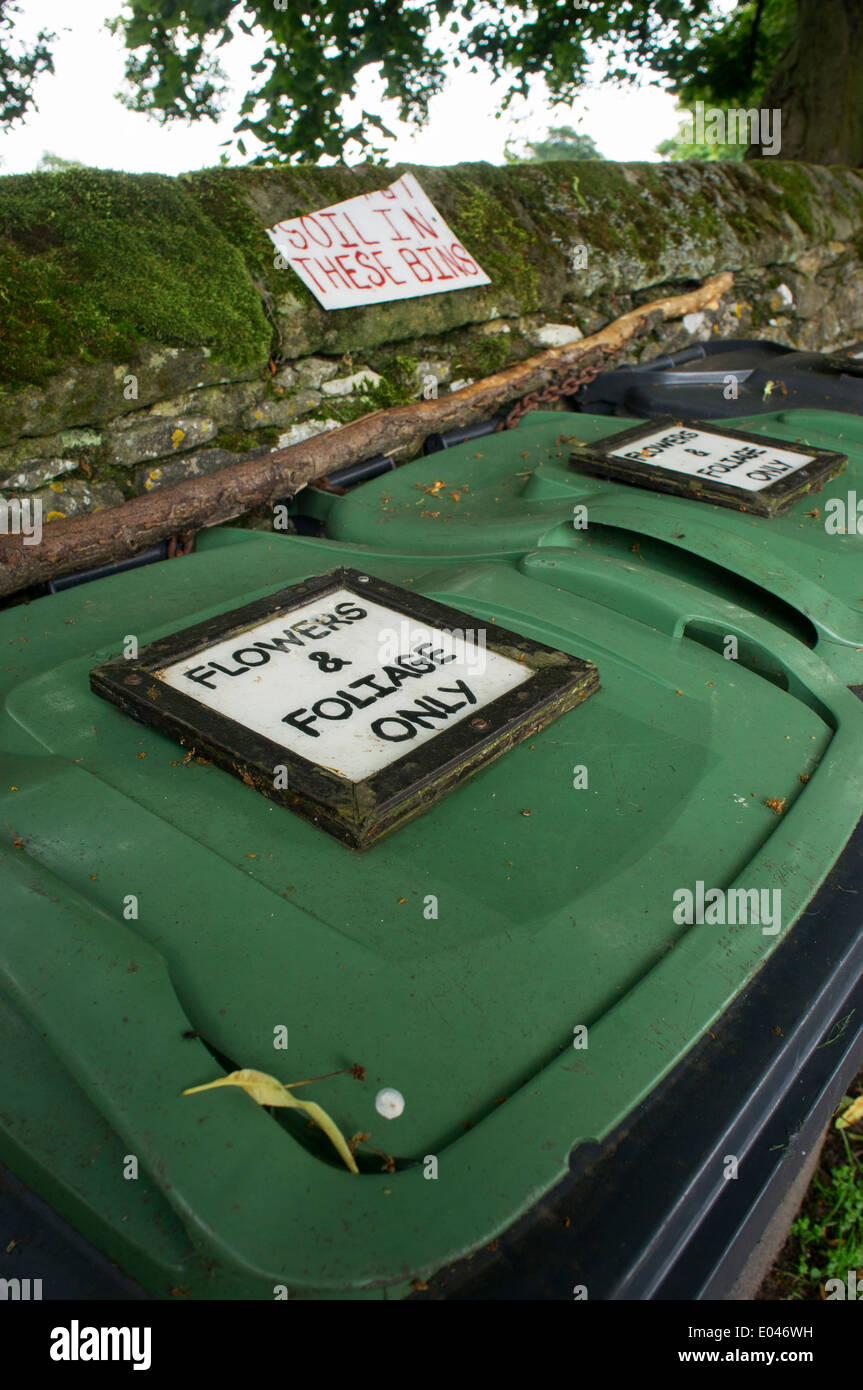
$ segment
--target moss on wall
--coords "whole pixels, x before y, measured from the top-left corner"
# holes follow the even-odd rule
[[[792,260],[804,248],[858,235],[863,218],[863,180],[853,171],[759,161],[744,163],[616,164],[595,160],[537,165],[411,168],[453,229],[492,277],[491,286],[327,313],[289,269],[277,269],[266,226],[379,187],[405,173],[409,166],[217,168],[172,178],[86,169],[0,178],[0,415],[7,417],[3,439],[110,418],[124,407],[103,408],[109,364],[133,362],[141,344],[195,352],[172,367],[171,393],[230,376],[263,375],[270,353],[286,361],[315,352],[367,361],[389,346],[408,357],[419,343],[451,336],[456,374],[481,376],[524,352],[524,344],[476,337],[472,325],[538,313],[552,318],[604,303],[609,294],[639,295],[671,281],[687,282],[726,267],[742,272]],[[76,379],[52,396],[25,396],[12,388],[43,387],[69,369]],[[148,365],[141,401],[166,394]],[[588,269],[574,268],[571,252],[579,245],[588,249]],[[395,400],[408,388],[387,374],[387,389]],[[200,349],[210,353],[214,366],[201,368]]]
[[[0,382],[41,384],[67,364],[133,360],[139,343],[151,340],[181,347],[206,346],[225,363],[242,367],[267,355],[272,332],[241,253],[225,239],[179,180],[155,175],[134,175],[89,169],[15,176],[0,180],[0,315],[3,345]]]
[[[481,263],[483,268],[501,293],[511,296],[523,312],[538,308],[541,303],[537,240],[523,214],[519,217],[489,189],[471,184],[466,190],[463,201],[453,214],[453,229]]]

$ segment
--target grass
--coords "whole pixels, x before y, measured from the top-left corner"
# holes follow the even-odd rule
[[[846,1129],[836,1129],[835,1119],[831,1123],[818,1166],[799,1214],[776,1264],[759,1292],[759,1298],[794,1301],[811,1301],[825,1298],[825,1283],[834,1278],[846,1283],[850,1270],[857,1270],[858,1290],[863,1289],[863,1119]],[[862,1071],[852,1084],[839,1112],[844,1111],[849,1101],[863,1094],[863,1075]]]

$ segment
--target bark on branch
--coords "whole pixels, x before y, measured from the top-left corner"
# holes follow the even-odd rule
[[[303,443],[238,462],[218,472],[149,493],[110,509],[48,524],[38,545],[24,545],[22,535],[0,536],[0,597],[77,570],[126,558],[178,534],[226,522],[256,508],[292,494],[330,472],[373,455],[416,449],[429,433],[476,423],[528,394],[565,379],[575,368],[590,365],[660,322],[714,306],[733,286],[733,276],[725,271],[705,281],[698,289],[642,305],[574,344],[543,352],[449,395],[374,412]]]

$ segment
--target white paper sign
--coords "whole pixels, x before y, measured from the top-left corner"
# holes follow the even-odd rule
[[[673,472],[702,477],[749,491],[756,492],[797,471],[814,460],[814,455],[799,453],[736,438],[712,431],[678,427],[649,434],[621,448],[609,451],[608,456],[643,463]]]
[[[387,188],[352,198],[317,212],[278,223],[267,232],[280,253],[326,309],[337,309],[427,295],[492,283],[445,222],[412,174],[407,174]]]
[[[520,663],[487,650],[482,628],[458,634],[421,624],[399,612],[342,589],[246,629],[156,673],[166,684],[306,759],[359,782],[451,726],[475,715],[486,705],[530,678],[532,672]]]

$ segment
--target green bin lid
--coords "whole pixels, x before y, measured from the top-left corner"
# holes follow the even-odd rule
[[[495,557],[512,560],[538,547],[566,547],[578,552],[587,578],[596,557],[639,555],[646,575],[659,571],[730,598],[818,648],[823,659],[849,684],[863,683],[863,416],[811,410],[779,412],[720,422],[714,425],[848,455],[844,471],[798,499],[783,515],[766,516],[592,476],[575,470],[569,461],[579,448],[631,429],[637,422],[584,414],[535,411],[514,428],[416,460],[341,497],[310,490],[301,495],[304,509],[323,520],[330,539],[384,549],[393,555],[434,554]]]
[[[3,892],[1,1003],[0,1159],[156,1297],[236,1298],[402,1297],[431,1273],[490,1242],[562,1178],[575,1145],[607,1135],[713,1024],[803,913],[859,819],[863,707],[815,652],[748,609],[670,575],[657,575],[652,612],[640,611],[645,571],[636,555],[615,563],[620,604],[566,590],[577,551],[547,550],[565,574],[544,571],[542,548],[512,565],[479,555],[393,556],[382,549],[218,529],[190,556],[92,583],[1,613]],[[360,853],[94,694],[89,671],[124,652],[132,635],[141,646],[327,571],[338,563],[595,664],[601,688],[444,795],[419,818]],[[357,1176],[295,1112],[266,1111],[237,1089],[180,1094],[238,1068],[256,1068],[289,1083],[340,1072],[297,1093],[324,1106],[347,1137],[366,1133]],[[781,895],[781,919],[734,925],[676,921],[677,894],[716,889]],[[381,1088],[396,1088],[406,1103],[397,1119],[382,1118],[374,1101]],[[716,633],[740,633],[741,660],[723,660]],[[510,515],[518,494],[501,487]]]

